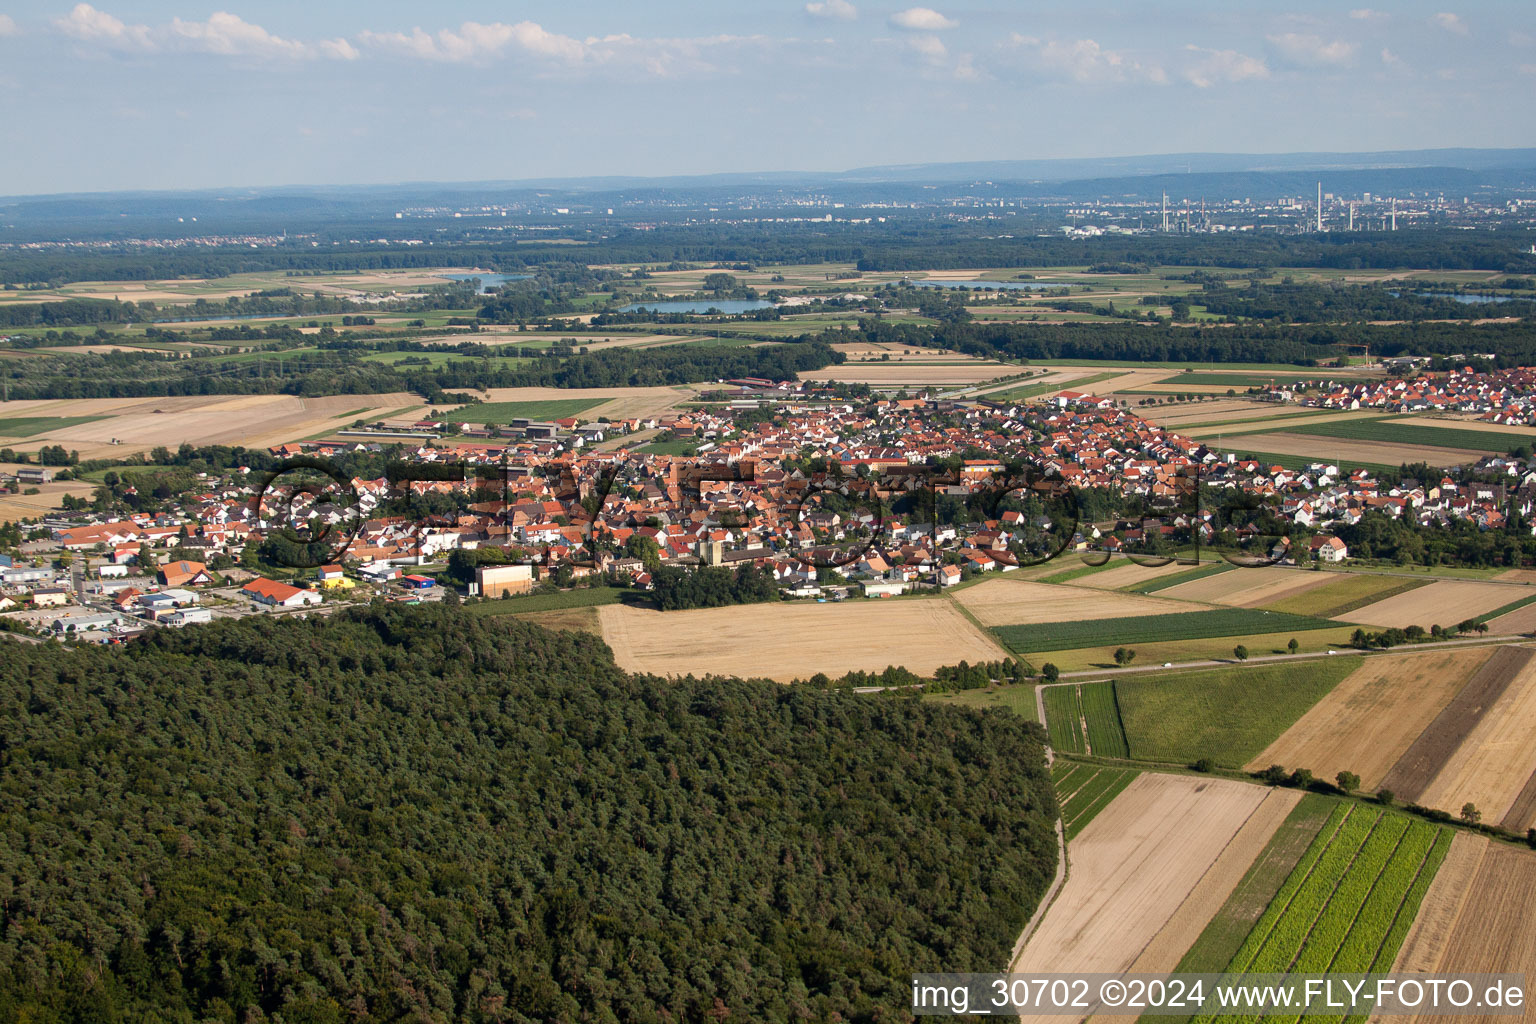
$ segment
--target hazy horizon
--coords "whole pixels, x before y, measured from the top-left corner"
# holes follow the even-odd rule
[[[1181,0],[1156,8],[1112,0],[1071,11],[1039,11],[1012,5],[869,3],[835,0],[717,5],[696,0],[643,7],[606,0],[575,9],[539,0],[509,6],[459,0],[426,10],[394,0],[366,5],[143,0],[43,3],[25,12],[0,2],[0,89],[9,101],[0,174],[5,194],[468,182],[800,172],[942,162],[1097,158],[1201,152],[1251,154],[1517,147],[1534,144],[1523,99],[1536,79],[1536,44],[1519,9],[1495,3],[1408,2],[1389,11],[1302,0],[1255,15],[1206,0]]]

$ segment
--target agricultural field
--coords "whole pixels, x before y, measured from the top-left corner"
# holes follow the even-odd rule
[[[1328,584],[1331,580],[1324,574],[1270,566],[1236,569],[1218,574],[1204,573],[1198,578],[1158,591],[1163,597],[1244,608],[1261,607],[1275,611],[1273,602],[1295,596],[1299,597]]]
[[[1048,583],[1012,579],[1005,575],[956,592],[953,597],[985,627],[1016,626],[1020,624],[1085,622],[1100,619],[1136,616],[1150,618],[1195,610],[1196,606],[1154,598],[1103,592]],[[1097,568],[1067,564],[1067,572]]]
[[[1471,783],[1465,772],[1465,759],[1457,756],[1469,739],[1468,756],[1474,755],[1490,733],[1481,726],[1510,690],[1518,697],[1531,685],[1531,678],[1536,672],[1536,649],[1518,646],[1501,646],[1479,667],[1388,771],[1380,785],[1407,800],[1418,800],[1434,786],[1445,792],[1442,776],[1449,770],[1455,773],[1445,779],[1460,777]],[[1520,792],[1525,777],[1509,778],[1506,772],[1494,767],[1494,780],[1500,780],[1513,801]],[[1532,728],[1530,721],[1495,722],[1493,728]],[[1522,699],[1518,710],[1526,710]],[[1507,713],[1511,705],[1503,704]]]
[[[1198,639],[1169,640],[1135,645],[1127,649],[1134,652],[1133,667],[1157,666],[1166,663],[1195,668],[1200,666],[1191,663],[1209,662],[1215,665],[1236,664],[1234,649],[1239,643],[1248,649],[1251,657],[1289,654],[1288,643],[1296,639],[1299,653],[1322,653],[1328,651],[1340,651],[1348,647],[1351,635],[1356,627],[1338,626],[1334,628]],[[1114,643],[1103,643],[1099,646],[1037,652],[1028,659],[1035,664],[1053,663],[1064,672],[1099,669],[1109,671],[1118,667],[1113,654],[1124,645]]]
[[[1181,972],[1218,973],[1229,963],[1328,820],[1337,802],[1316,794],[1284,789],[1271,790],[1272,795],[1290,794],[1280,821],[1271,831],[1268,839],[1250,861],[1250,865],[1219,908],[1178,959],[1176,970]]]
[[[1113,758],[1129,758],[1129,751],[1116,699],[1115,683],[1110,680],[1090,683],[1049,685],[1043,690],[1046,715],[1052,747],[1057,751]]]
[[[1536,745],[1530,742],[1536,731],[1536,651],[1520,648],[1533,656],[1518,670],[1490,708],[1482,716],[1416,800],[1422,805],[1457,813],[1465,803],[1472,803],[1489,822],[1500,822],[1517,832],[1536,824],[1536,790],[1526,786],[1536,772]]]
[[[1171,588],[1231,571],[1238,567],[1222,560],[1193,567],[1177,562],[1152,570],[1144,570],[1142,578],[1121,587],[1125,592],[1140,594],[1160,593]]]
[[[1339,803],[1226,966],[1228,972],[1284,973],[1289,971],[1359,973],[1384,971],[1393,963],[1452,840],[1451,830],[1368,805]],[[1213,1013],[1196,1016],[1197,1024],[1227,1019]]]
[[[525,402],[498,402],[464,406],[446,411],[441,416],[453,422],[506,425],[516,418],[524,418],[532,420],[551,420],[572,417],[579,417],[603,402],[594,398],[572,398],[574,399]]]
[[[1011,972],[1120,972],[1133,963],[1176,915],[1230,842],[1265,800],[1267,789],[1229,780],[1142,773],[1070,841],[1071,869],[1063,888],[1009,968]]]
[[[1225,437],[1216,448],[1221,451],[1254,458],[1265,463],[1300,467],[1312,462],[1326,462],[1340,465],[1343,469],[1362,468],[1378,470],[1395,470],[1403,464],[1422,462],[1433,467],[1452,467],[1474,462],[1490,452],[1484,447],[1462,449],[1401,442],[1350,440],[1333,437],[1320,438],[1291,430],[1278,433],[1254,433]],[[1206,437],[1208,443],[1215,439]]]
[[[969,385],[983,383],[1021,372],[1018,364],[1008,364],[946,352],[943,359],[856,363],[849,362],[799,374],[801,379],[813,381],[836,381],[844,383],[864,383],[872,386],[893,388],[908,385]]]
[[[1506,584],[1457,580],[1441,580],[1331,616],[1337,620],[1374,626],[1403,628],[1409,625],[1419,625],[1427,629],[1434,623],[1449,626],[1465,619],[1473,619],[1500,608],[1526,595],[1521,590]]]
[[[1287,433],[1359,441],[1468,450],[1486,453],[1502,453],[1520,445],[1531,446],[1533,432],[1520,435],[1446,426],[1432,426],[1404,421],[1396,417],[1379,417],[1367,419],[1339,420],[1322,423],[1285,427]]]
[[[1025,624],[994,626],[993,631],[1001,642],[1016,653],[1025,654],[1097,646],[1107,637],[1113,637],[1117,645],[1130,646],[1168,641],[1257,636],[1286,632],[1298,633],[1335,627],[1333,622],[1313,617],[1253,609],[1222,608],[1159,614],[1071,619],[1043,619]],[[1125,595],[1126,600],[1156,600]],[[1106,595],[1094,595],[1103,604]]]
[[[85,416],[59,417],[18,417],[0,418],[0,438],[15,439],[29,438],[42,434],[50,434],[59,430],[95,421],[105,417],[97,416]]]
[[[1363,791],[1375,792],[1385,775],[1469,679],[1495,653],[1492,647],[1462,647],[1410,653],[1391,653],[1351,661],[1358,666],[1284,732],[1243,767],[1256,771],[1273,764],[1311,770],[1318,779],[1331,780],[1342,770],[1358,774]],[[1361,736],[1370,736],[1370,743],[1361,743]]]
[[[952,693],[925,693],[923,699],[932,702],[979,708],[1000,708],[1022,716],[1031,721],[1037,721],[1038,717],[1033,684],[1024,683],[956,691]]]
[[[1458,832],[1422,902],[1420,912],[1390,969],[1395,972],[1450,973],[1495,973],[1528,969],[1536,960],[1536,853],[1492,841],[1484,836]],[[1380,1017],[1372,1019],[1395,1024],[1429,1020],[1487,1024],[1521,1018],[1489,1015],[1465,1015],[1445,1018],[1411,1017]],[[1524,1017],[1529,1020],[1533,1012],[1528,1005]]]
[[[1322,618],[1340,618],[1355,610],[1400,594],[1406,593],[1427,585],[1429,581],[1382,574],[1348,573],[1343,574],[1318,572],[1317,575],[1327,582],[1316,589],[1297,594],[1278,597],[1263,606],[1269,610],[1297,614],[1307,614]]]
[[[1137,771],[1061,760],[1052,766],[1052,779],[1058,796],[1065,836],[1070,841],[1101,811],[1111,803],[1136,777]]]
[[[420,406],[420,398],[407,392],[303,398],[287,395],[231,395],[15,401],[7,404],[18,419],[44,418],[68,424],[50,428],[27,439],[30,445],[60,445],[80,453],[81,459],[104,458],[120,459],[161,446],[176,447],[192,438],[199,443],[254,447],[268,447],[348,427],[354,420],[375,420],[406,407]]]
[[[94,481],[77,480],[73,481],[57,481],[24,487],[20,493],[0,493],[0,523],[42,518],[59,507],[64,495],[70,495],[82,498],[90,498],[98,484]],[[0,472],[14,474],[21,464],[0,463]],[[36,489],[37,494],[28,494],[24,492]]]
[[[1238,768],[1256,757],[1361,664],[1357,657],[1333,657],[1177,672],[1121,676],[1114,681],[1116,703],[1131,759],[1190,765],[1204,757],[1221,766]]]
[[[1121,590],[1133,594],[1145,594],[1155,592],[1175,583],[1181,578],[1196,572],[1214,571],[1214,565],[1197,566],[1175,562],[1160,566],[1146,567],[1122,558],[1116,558],[1107,563],[1104,571],[1084,579],[1081,585],[1100,590]]]
[[[970,623],[951,602],[934,597],[887,601],[850,601],[836,604],[784,603],[662,612],[623,605],[608,605],[599,609],[603,637],[613,649],[617,663],[626,670],[665,676],[683,671],[791,681],[824,673],[835,678],[853,670],[878,672],[893,664],[925,676],[944,665],[1004,660],[1009,654]]]
[[[567,389],[548,387],[494,388],[480,393],[486,404],[564,402],[584,401],[591,403],[585,413],[591,418],[606,417],[611,420],[652,416],[676,409],[696,399],[701,386],[684,385],[678,386],[595,388],[573,388]],[[437,415],[452,407],[443,405],[432,412]]]

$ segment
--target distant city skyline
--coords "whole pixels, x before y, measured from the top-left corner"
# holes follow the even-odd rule
[[[1301,1],[1258,9],[1198,0],[1151,5],[1103,0],[1067,11],[1027,4],[811,2],[521,3],[301,3],[291,0],[32,2],[0,1],[0,195],[80,191],[836,170],[886,164],[1099,157],[1178,152],[1356,151],[1453,147],[1516,148],[1536,144],[1527,98],[1536,82],[1536,28],[1522,4],[1407,2],[1380,9]]]

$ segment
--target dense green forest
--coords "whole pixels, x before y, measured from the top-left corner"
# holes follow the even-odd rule
[[[777,224],[769,234],[756,225],[708,224],[663,224],[647,231],[624,227],[602,233],[574,228],[569,233],[587,264],[692,262],[763,265],[853,261],[865,271],[1063,266],[1126,263],[1212,267],[1263,268],[1275,267],[1485,269],[1526,274],[1536,272],[1536,257],[1526,253],[1531,238],[1518,233],[1423,229],[1398,231],[1288,235],[1271,234],[1107,236],[1083,239],[1027,234],[1002,234],[989,222],[962,223],[915,214],[883,224]],[[353,245],[327,250],[296,241],[257,250],[244,246],[147,249],[127,246],[93,251],[18,249],[0,252],[0,284],[63,283],[90,280],[148,280],[181,277],[216,278],[238,273],[285,271],[304,273],[472,266],[513,273],[572,260],[572,245],[557,242],[444,240],[430,246]]]
[[[371,349],[349,342],[327,347],[337,336],[324,329],[311,339],[322,348],[317,352],[284,353],[276,349],[267,359],[187,359],[152,351],[50,353],[5,364],[9,398],[49,398],[130,397],[209,394],[294,394],[304,396],[410,391],[435,397],[448,390],[538,386],[568,388],[677,385],[746,376],[792,381],[799,373],[841,363],[845,357],[821,342],[794,342],[756,347],[678,346],[618,349],[542,359],[525,366],[468,358],[437,365],[392,366],[362,358]]]
[[[1036,727],[1012,715],[727,679],[666,681],[623,674],[597,638],[469,617],[455,608],[369,607],[313,621],[250,619],[157,634],[125,649],[13,646],[0,673],[0,1019],[39,1021],[532,1021],[905,1020],[911,971],[998,970],[1055,868],[1054,805]]]
[[[1190,363],[1281,362],[1308,368],[1366,348],[1373,355],[1489,353],[1499,366],[1536,364],[1536,327],[1527,322],[1474,325],[1467,323],[1416,322],[1393,326],[1374,326],[1363,323],[1315,324],[1243,324],[1202,327],[1125,323],[1050,324],[959,322],[930,327],[863,318],[857,328],[824,332],[818,338],[829,343],[866,341],[900,346],[931,345],[977,356],[1018,359],[1090,359],[1140,361],[1186,361]]]

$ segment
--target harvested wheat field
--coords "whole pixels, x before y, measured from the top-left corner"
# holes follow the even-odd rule
[[[1098,591],[1075,587],[1038,583],[1002,577],[960,590],[952,596],[986,627],[1176,613],[1202,610],[1201,606],[1149,596]]]
[[[1256,771],[1273,764],[1310,770],[1319,778],[1331,781],[1340,770],[1359,774],[1363,790],[1374,791],[1385,775],[1467,681],[1494,653],[1485,646],[1420,653],[1369,657],[1245,767]]]
[[[1331,579],[1326,574],[1274,567],[1257,567],[1236,569],[1178,585],[1159,592],[1164,597],[1248,608],[1256,607],[1326,585]]]
[[[1488,625],[1491,633],[1496,636],[1503,635],[1525,634],[1536,632],[1536,604],[1530,604],[1489,620]]]
[[[1420,804],[1457,814],[1465,803],[1473,803],[1487,821],[1496,822],[1506,818],[1536,768],[1536,745],[1530,741],[1536,733],[1536,658],[1524,665],[1418,798]]]
[[[612,419],[631,418],[655,415],[674,409],[683,403],[694,400],[698,389],[693,386],[657,386],[651,387],[577,388],[530,387],[512,388],[494,388],[480,393],[487,403],[506,403],[587,400],[597,403],[582,414],[584,419],[595,419],[602,415]],[[439,411],[458,406],[442,406]]]
[[[1019,373],[1019,366],[994,362],[946,353],[947,358],[928,361],[918,360],[861,363],[851,362],[799,374],[801,379],[812,381],[836,381],[844,383],[863,383],[878,387],[914,384],[976,384]]]
[[[1426,896],[1421,910],[1393,966],[1393,972],[1419,972],[1431,974],[1529,972],[1536,961],[1536,852],[1492,842],[1484,836],[1458,833]],[[1536,1021],[1536,1002],[1527,1001],[1524,1015],[1393,1016],[1375,1015],[1370,1019],[1395,1024],[1508,1024],[1517,1020]]]
[[[1181,424],[1260,419],[1277,414],[1275,407],[1270,403],[1260,404],[1250,400],[1232,399],[1222,399],[1217,401],[1191,404],[1184,403],[1141,408],[1137,408],[1137,414],[1150,421],[1176,429]]]
[[[1497,581],[1509,583],[1536,584],[1536,569],[1508,569],[1491,577]]]
[[[0,523],[32,518],[40,518],[56,510],[65,494],[89,499],[97,486],[89,481],[68,481],[26,486],[23,490],[37,489],[39,494],[0,493]],[[19,468],[20,464],[0,464],[0,471],[11,475]]]
[[[923,675],[960,661],[999,661],[1010,656],[943,599],[926,598],[878,601],[852,601],[835,604],[787,603],[662,612],[616,604],[599,608],[602,635],[614,651],[616,662],[626,670],[664,675],[712,673],[788,681],[822,672],[835,678],[854,670],[879,671],[894,664]]]
[[[1395,422],[1411,425],[1446,427],[1457,429],[1478,430],[1497,435],[1509,435],[1536,444],[1536,428],[1518,425],[1493,423],[1475,419],[1427,415],[1412,415],[1398,418]]]
[[[1383,778],[1381,785],[1404,799],[1416,801],[1432,785],[1464,743],[1513,684],[1536,667],[1536,649],[1512,645],[1498,647],[1413,742]]]
[[[82,399],[9,403],[5,407],[9,415],[33,417],[101,417],[92,421],[59,428],[27,439],[29,445],[60,444],[85,458],[120,458],[162,445],[174,448],[183,442],[267,447],[342,428],[359,419],[375,419],[406,406],[421,404],[418,395],[399,393],[302,398],[284,395],[229,395],[115,399]]]
[[[1270,790],[1237,781],[1142,773],[1082,830],[1069,847],[1069,874],[1065,885],[1010,967],[1010,972],[1120,972],[1138,960],[1172,923],[1179,930],[1158,943],[1154,955],[1162,958],[1187,935],[1191,942],[1223,902],[1248,865],[1225,864],[1211,873],[1247,822],[1266,805]],[[1258,824],[1240,843],[1250,862],[1286,813],[1276,805],[1265,808]],[[1197,890],[1200,904],[1187,907]],[[1210,874],[1211,885],[1200,884]],[[1174,963],[1183,952],[1172,953]]]
[[[1296,456],[1327,463],[1365,463],[1390,466],[1422,462],[1433,467],[1450,467],[1477,461],[1487,452],[1419,445],[1349,440],[1281,432],[1224,438],[1221,450],[1241,454],[1256,452],[1267,454]],[[1220,428],[1212,428],[1195,432],[1208,441]]]
[[[1197,566],[1190,564],[1182,564],[1176,561],[1165,566],[1143,567],[1124,558],[1123,563],[1114,568],[1091,574],[1072,581],[1077,586],[1103,590],[1116,590],[1180,573],[1194,570]],[[1075,563],[1062,558],[1057,571],[1062,571],[1074,567]]]
[[[1503,584],[1455,580],[1442,580],[1373,603],[1335,617],[1339,621],[1382,627],[1404,628],[1410,625],[1418,625],[1427,628],[1434,624],[1453,625],[1461,621],[1475,618],[1527,595],[1522,590]]]
[[[1222,907],[1273,836],[1276,830],[1300,801],[1302,793],[1294,790],[1272,789],[1242,825],[1163,927],[1157,932],[1127,969],[1130,974],[1164,974],[1174,972],[1185,954],[1204,931],[1216,912]],[[1129,1024],[1138,1018],[1132,1015],[1094,1014],[1094,1024]]]

